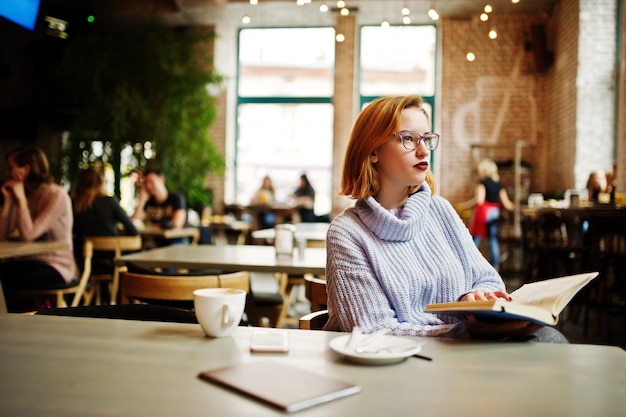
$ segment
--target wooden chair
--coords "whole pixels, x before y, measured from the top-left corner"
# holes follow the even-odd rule
[[[288,275],[284,273],[275,273],[274,276],[277,281],[277,291],[259,291],[251,287],[249,308],[249,320],[251,324],[257,326],[281,328],[287,323],[290,299],[287,289]],[[268,320],[267,325],[263,318]]]
[[[86,289],[90,279],[91,273],[91,267],[93,252],[93,247],[91,241],[85,241],[83,244],[81,267],[77,262],[75,268],[78,281],[64,287],[59,288],[39,289],[26,289],[20,290],[20,295],[35,296],[55,296],[55,303],[56,307],[64,308],[68,307],[66,299],[66,295],[73,294],[74,296],[71,305],[73,307],[78,306],[81,300],[86,293]]]
[[[94,271],[91,278],[91,289],[86,298],[86,305],[90,304],[93,297],[95,294],[95,303],[99,306],[102,302],[102,286],[103,282],[109,283],[109,288],[110,304],[115,305],[117,301],[117,297],[119,285],[119,274],[126,268],[122,266],[116,266],[113,261],[116,258],[127,252],[137,251],[142,249],[142,237],[138,235],[136,236],[95,236],[85,238],[92,242],[94,253],[105,253],[110,255],[110,271],[107,265],[104,271],[98,271],[94,266]]]
[[[328,320],[328,310],[326,310],[327,300],[326,283],[325,279],[317,278],[310,274],[305,274],[305,290],[306,296],[311,303],[311,307],[312,313],[302,316],[299,320],[299,328],[306,330],[318,330],[322,329]]]
[[[201,288],[237,288],[249,292],[250,284],[249,273],[244,271],[225,274],[197,276],[187,275],[150,275],[123,271],[121,275],[121,303],[126,304],[136,300],[150,303],[150,300],[167,301],[182,301],[193,302],[193,291]]]

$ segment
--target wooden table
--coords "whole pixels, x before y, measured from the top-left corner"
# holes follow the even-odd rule
[[[226,272],[232,272],[244,270],[256,272],[280,272],[290,274],[303,274],[308,273],[320,275],[325,274],[326,258],[326,250],[322,248],[306,248],[304,259],[297,256],[289,258],[277,258],[273,246],[249,245],[226,245],[222,246],[208,245],[196,245],[192,246],[174,245],[125,255],[116,259],[116,264],[123,265],[129,261],[147,267],[186,269],[214,269]]]
[[[34,255],[68,248],[68,244],[64,242],[34,242],[12,241],[4,241],[0,243],[0,260],[5,260]],[[0,284],[0,314],[8,312],[2,287]]]
[[[625,415],[626,353],[617,347],[586,345],[558,345],[531,343],[486,343],[439,340],[435,338],[413,338],[425,342],[422,353],[434,359],[430,362],[412,357],[396,365],[374,367],[347,363],[328,347],[330,340],[344,334],[319,331],[287,330],[291,350],[286,354],[251,354],[248,347],[254,328],[238,327],[232,337],[213,339],[204,336],[198,324],[188,324],[10,314],[0,316],[0,344],[2,351],[0,362],[0,416],[151,416],[225,416],[243,417],[286,416],[282,412],[197,378],[198,372],[235,364],[269,359],[320,374],[360,385],[363,390],[358,394],[298,412],[298,416],[421,416],[489,416],[612,417]]]
[[[191,238],[192,244],[196,244],[198,242],[200,234],[199,229],[195,227],[187,227],[175,229],[163,229],[156,227],[150,227],[141,231],[140,234],[145,238],[159,238],[170,239],[187,238]]]

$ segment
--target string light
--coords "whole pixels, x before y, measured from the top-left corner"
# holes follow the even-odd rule
[[[490,30],[488,35],[490,39],[496,39],[497,37],[497,33],[495,29],[492,29]]]
[[[327,4],[326,3],[322,3],[321,5],[320,3],[320,9],[319,7],[320,12],[324,13],[328,12],[329,8]]]
[[[246,15],[245,14],[242,18],[242,23],[244,24],[248,24],[252,21],[251,20],[250,16]]]
[[[336,36],[336,41],[340,43],[345,41],[345,36],[343,34],[339,33]]]
[[[435,9],[431,7],[428,11],[428,15],[431,19],[431,20],[435,21],[439,19],[439,15]]]
[[[388,20],[387,19],[383,19],[385,20],[382,20],[381,25],[382,28],[389,28],[390,26],[390,24]]]
[[[484,12],[487,13],[491,13],[493,10],[492,6],[490,4],[486,4],[484,7]]]
[[[475,60],[475,56],[474,53],[470,52],[469,51],[466,55],[466,57],[467,61],[472,62]]]
[[[346,5],[345,1],[341,0],[338,0],[337,3],[337,8],[341,9],[346,7]]]
[[[481,22],[482,20],[483,22],[488,20],[489,18],[488,14],[486,13],[481,13],[480,18]]]
[[[258,0],[251,0],[249,1],[250,5],[256,5],[258,4]]]

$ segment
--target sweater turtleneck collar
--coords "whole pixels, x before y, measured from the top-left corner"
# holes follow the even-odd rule
[[[413,194],[409,195],[399,216],[381,206],[379,202],[372,196],[358,200],[355,205],[356,212],[359,217],[364,223],[378,238],[389,241],[406,241],[414,238],[420,231],[431,202],[431,189],[425,181],[420,187],[418,191]]]

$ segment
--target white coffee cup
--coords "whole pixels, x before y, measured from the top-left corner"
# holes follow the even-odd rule
[[[212,337],[220,337],[229,336],[240,323],[245,307],[246,292],[240,289],[226,288],[206,288],[194,290],[194,305],[196,317],[201,327],[206,335]]]

